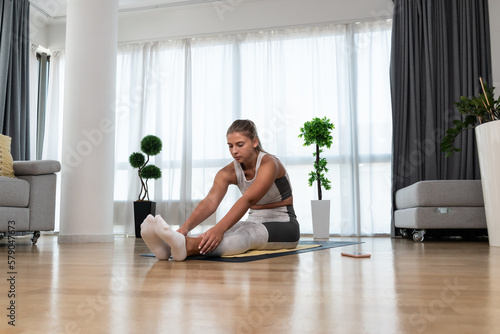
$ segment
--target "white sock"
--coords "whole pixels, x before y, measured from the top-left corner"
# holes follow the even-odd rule
[[[154,254],[159,260],[168,260],[171,255],[171,251],[170,247],[166,242],[159,238],[155,231],[155,227],[157,224],[156,218],[151,215],[148,215],[141,225],[141,235],[143,239],[148,247]]]
[[[170,245],[173,261],[183,261],[187,256],[186,243],[186,239],[184,235],[178,232],[173,230],[163,219],[159,214],[155,218],[157,222],[155,229],[157,236]]]

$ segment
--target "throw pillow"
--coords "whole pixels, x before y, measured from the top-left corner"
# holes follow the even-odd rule
[[[11,142],[11,137],[0,134],[0,176],[2,176],[14,178],[13,159],[10,152]]]

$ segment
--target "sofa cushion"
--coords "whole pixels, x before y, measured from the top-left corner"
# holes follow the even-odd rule
[[[17,232],[30,231],[30,208],[6,207],[0,207],[0,232],[8,232],[10,227],[12,223],[9,224],[9,221],[15,221],[15,231]]]
[[[14,178],[13,159],[10,152],[11,144],[11,137],[1,134],[0,135],[0,176],[9,177]]]
[[[421,181],[397,191],[396,194],[396,208],[401,209],[415,207],[458,207],[463,206],[467,207],[484,206],[481,182],[480,180],[437,180],[435,181]]]
[[[479,207],[417,207],[397,210],[394,213],[395,228],[426,229],[487,229],[485,211],[484,207]]]
[[[5,177],[0,176],[0,207],[27,207],[29,202],[30,186],[28,182],[22,179]]]

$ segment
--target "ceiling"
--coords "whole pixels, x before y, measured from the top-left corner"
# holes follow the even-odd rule
[[[215,0],[119,0],[119,8],[120,12],[143,10],[177,6],[182,6],[203,3],[217,1]],[[41,13],[50,18],[65,18],[66,12],[67,0],[30,0],[32,6]]]

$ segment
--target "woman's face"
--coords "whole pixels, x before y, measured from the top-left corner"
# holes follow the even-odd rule
[[[238,163],[242,163],[250,161],[250,159],[255,158],[255,149],[259,143],[257,137],[252,140],[243,134],[239,132],[233,132],[227,135],[227,141],[230,152],[232,156]]]

